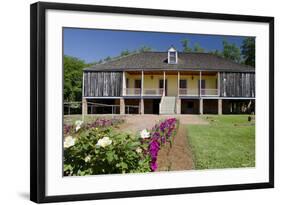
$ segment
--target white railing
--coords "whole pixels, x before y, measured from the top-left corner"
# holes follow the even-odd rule
[[[201,96],[218,96],[218,89],[201,89]]]
[[[199,90],[197,89],[191,89],[183,88],[179,88],[179,96],[199,96]]]
[[[139,88],[125,88],[124,91],[125,89],[124,95],[127,96],[140,96],[141,94],[141,89]]]
[[[179,91],[179,96],[198,96],[200,95],[199,93],[199,89],[192,89],[184,88],[180,88]],[[201,97],[202,96],[218,96],[218,89],[201,89]]]
[[[163,89],[161,88],[147,88],[143,89],[143,95],[146,96],[162,96],[163,94]]]

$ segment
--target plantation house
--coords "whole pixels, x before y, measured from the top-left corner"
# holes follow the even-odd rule
[[[218,114],[241,113],[249,113],[254,112],[255,106],[255,68],[237,63],[208,53],[186,53],[178,52],[173,46],[166,52],[147,52],[137,53],[122,57],[84,69],[83,76],[83,97],[82,110],[83,114],[92,113],[111,113],[111,112],[123,114],[129,113],[142,114]],[[112,106],[95,106],[100,105],[113,105]]]

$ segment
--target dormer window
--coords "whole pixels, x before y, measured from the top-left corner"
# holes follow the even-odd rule
[[[177,58],[177,52],[175,48],[173,47],[171,47],[168,51],[168,63],[171,64],[177,64],[178,59]]]

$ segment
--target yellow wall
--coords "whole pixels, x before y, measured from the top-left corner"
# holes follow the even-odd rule
[[[177,90],[178,86],[177,84],[178,82],[177,75],[172,75],[166,74],[167,84],[168,84],[167,91],[168,96],[177,96]],[[153,76],[153,80],[151,77],[152,75],[146,74],[144,76],[144,89],[153,88],[151,89],[159,88],[159,79],[163,79],[163,75],[153,75]],[[184,79],[187,80],[187,88],[190,89],[196,90],[198,89],[198,85],[199,75],[194,75],[192,80],[192,75],[184,75],[180,74],[180,79]],[[205,80],[206,85],[206,89],[216,89],[216,82],[217,76],[206,76],[202,75],[202,80]],[[129,80],[129,84],[128,88],[134,88],[134,81],[137,79],[141,80],[141,74],[139,75],[131,75],[127,73],[126,74],[126,78],[130,79]]]

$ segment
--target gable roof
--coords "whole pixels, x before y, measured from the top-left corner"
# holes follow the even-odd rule
[[[141,53],[137,53],[122,57],[106,62],[99,64],[94,65],[91,67],[85,68],[84,71],[115,71],[138,70],[188,70],[215,71],[238,72],[255,72],[255,68],[250,66],[239,64],[227,59],[222,58],[210,53],[188,53],[178,52],[178,64],[168,64],[167,57],[167,52],[143,52]]]

